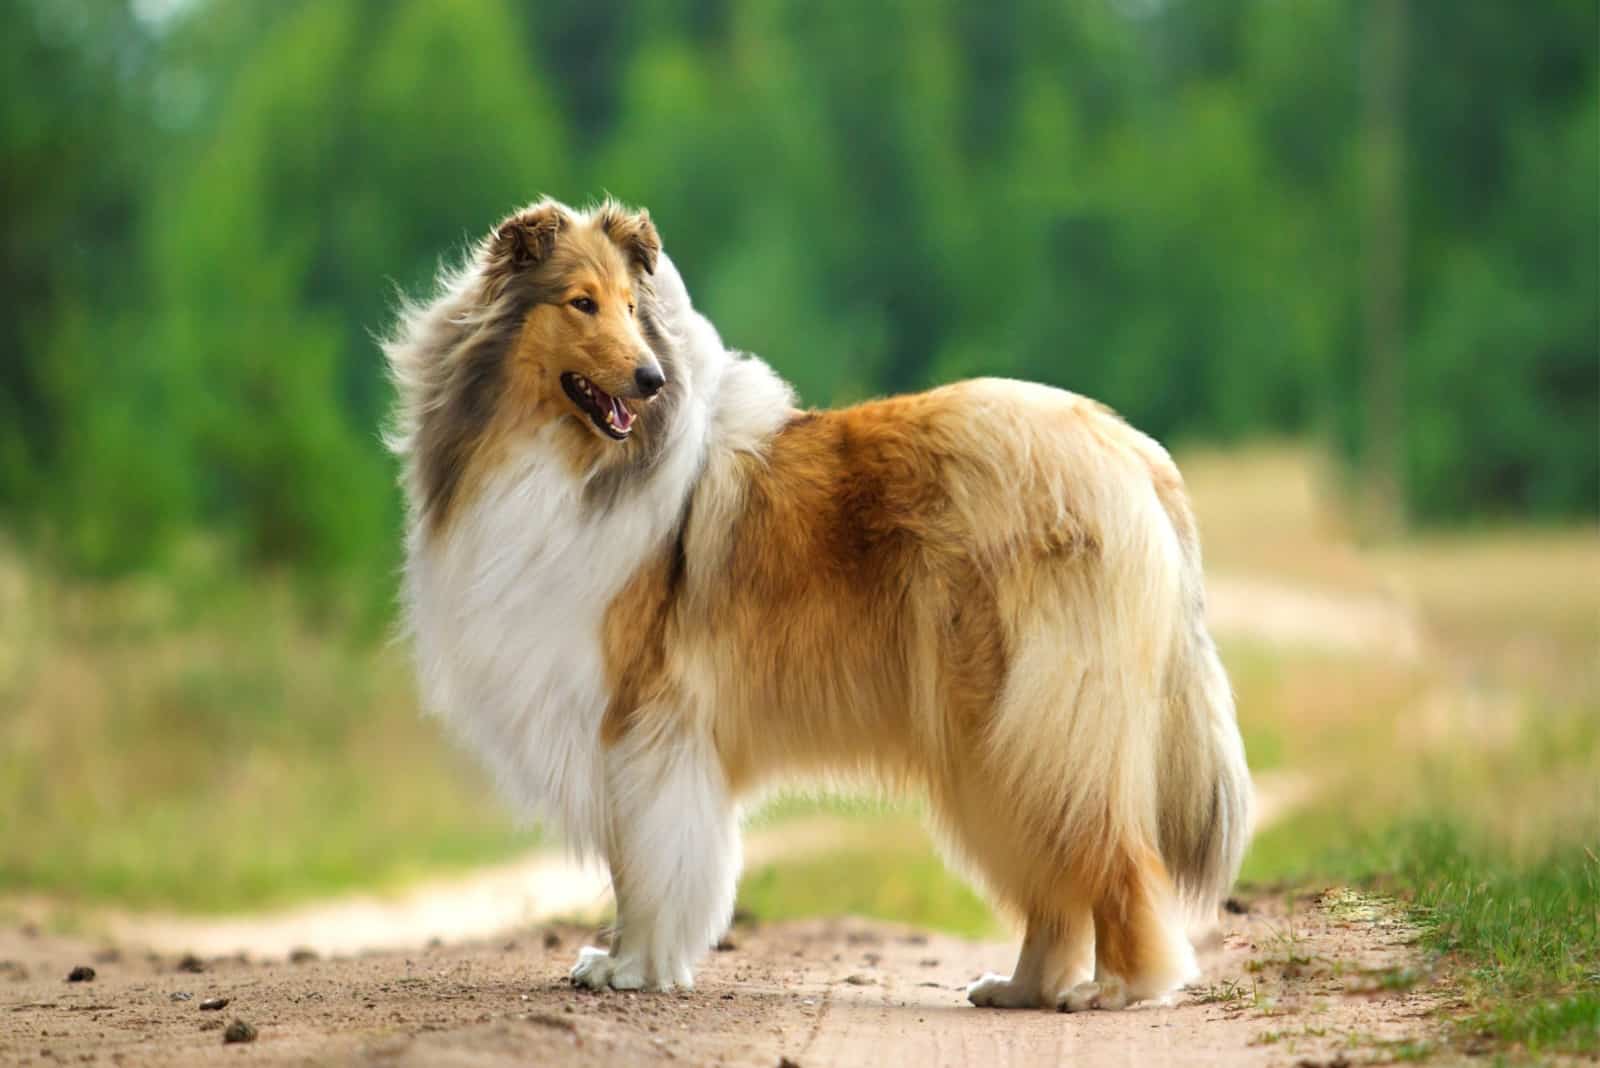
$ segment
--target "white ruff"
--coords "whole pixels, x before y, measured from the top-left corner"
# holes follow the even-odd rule
[[[602,621],[610,604],[645,561],[675,534],[702,472],[733,452],[755,448],[782,423],[793,399],[786,386],[760,361],[727,354],[713,328],[690,307],[675,269],[664,256],[656,278],[676,336],[676,365],[686,394],[670,428],[671,442],[658,463],[605,506],[584,499],[583,480],[571,472],[555,446],[556,425],[548,426],[494,472],[439,538],[414,525],[409,537],[405,600],[427,710],[445,721],[489,767],[502,791],[528,814],[560,823],[572,847],[585,854],[605,850],[611,805],[599,731],[610,698],[601,643]],[[701,495],[719,496],[714,478]]]
[[[581,852],[603,846],[606,821],[599,729],[609,698],[601,647],[601,626],[606,609],[641,564],[675,529],[700,450],[678,448],[641,493],[606,511],[585,503],[581,487],[553,446],[552,425],[493,476],[440,540],[413,531],[408,580],[416,653],[428,709],[450,724],[488,765],[502,790],[529,812],[558,821]]]

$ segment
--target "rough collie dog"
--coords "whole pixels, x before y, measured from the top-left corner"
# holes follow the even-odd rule
[[[1197,533],[1178,472],[1163,449],[1093,401],[1040,385],[985,379],[832,411],[797,411],[791,391],[762,361],[729,351],[692,304],[647,215],[608,203],[581,213],[547,200],[505,219],[425,303],[406,307],[386,351],[399,396],[391,446],[403,459],[410,506],[406,600],[425,702],[482,756],[504,790],[610,864],[618,921],[610,952],[584,948],[570,975],[589,988],[664,989],[691,985],[694,964],[728,924],[740,867],[739,801],[782,776],[865,778],[924,794],[948,849],[1027,930],[1013,975],[983,977],[967,993],[976,1005],[1111,1009],[1169,992],[1195,974],[1182,906],[1215,907],[1242,858],[1251,790],[1227,679],[1206,631]]]

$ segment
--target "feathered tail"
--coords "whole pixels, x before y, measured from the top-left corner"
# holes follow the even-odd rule
[[[1158,479],[1158,493],[1184,548],[1184,623],[1169,666],[1161,754],[1157,782],[1160,851],[1184,901],[1191,907],[1206,912],[1213,910],[1230,888],[1238,872],[1248,841],[1253,792],[1229,681],[1205,625],[1205,605],[1198,537],[1185,495],[1174,471],[1171,483]]]

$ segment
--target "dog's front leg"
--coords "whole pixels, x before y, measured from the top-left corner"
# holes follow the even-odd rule
[[[627,736],[606,754],[606,777],[610,808],[609,858],[617,907],[617,925],[610,952],[586,946],[571,973],[573,980],[591,988],[662,990],[693,985],[693,967],[701,955],[722,935],[731,916],[741,856],[736,808],[728,795],[720,765],[710,741],[687,733],[643,732]]]

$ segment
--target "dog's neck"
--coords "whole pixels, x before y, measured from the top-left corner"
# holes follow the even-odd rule
[[[663,536],[675,531],[686,515],[692,498],[696,508],[719,514],[742,495],[732,480],[739,456],[759,452],[794,412],[793,390],[762,360],[727,349],[711,321],[694,309],[679,274],[664,253],[655,280],[655,312],[660,318],[670,351],[662,354],[664,363],[678,378],[670,419],[659,427],[663,439],[645,462],[598,471],[585,482],[584,496],[593,506],[621,511],[649,511]]]

